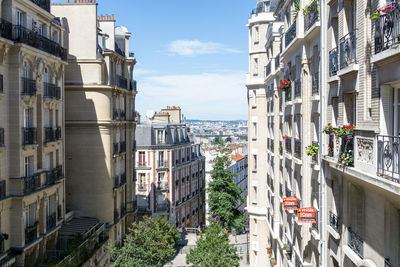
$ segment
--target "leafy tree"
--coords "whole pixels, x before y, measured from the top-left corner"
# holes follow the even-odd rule
[[[158,217],[154,220],[147,216],[143,220],[138,223],[133,223],[129,233],[124,241],[124,246],[120,248],[111,245],[107,246],[112,256],[115,260],[113,266],[130,267],[141,267],[145,266],[152,267],[163,267],[176,252],[175,248],[179,242],[180,236],[175,227],[162,217]]]
[[[187,264],[192,263],[196,267],[212,267],[216,266],[221,267],[235,267],[239,266],[239,262],[241,258],[237,255],[237,251],[234,245],[229,243],[228,234],[224,231],[220,224],[214,223],[204,231],[206,232],[202,234],[196,244],[196,247],[189,250],[191,251],[187,254],[186,259]]]
[[[228,170],[231,161],[228,155],[224,155],[216,157],[216,162],[211,173],[211,180],[208,186],[209,197],[208,202],[211,216],[210,221],[214,220],[216,216],[219,216],[220,222],[228,231],[235,230],[240,234],[243,230],[247,218],[236,208],[238,201],[244,202],[245,200],[241,195],[242,190],[240,189],[232,179],[234,175]]]

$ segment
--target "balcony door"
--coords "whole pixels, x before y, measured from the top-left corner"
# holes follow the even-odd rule
[[[46,154],[45,157],[45,162],[46,170],[49,171],[53,169],[53,152]]]
[[[51,195],[50,197],[49,195],[48,202],[46,211],[47,213],[47,218],[53,214],[55,213],[55,195]]]
[[[23,122],[24,128],[32,128],[34,127],[33,118],[33,109],[31,108],[26,108],[28,109],[24,109],[24,118]]]
[[[146,164],[145,156],[145,152],[139,152],[139,166],[145,166]]]
[[[33,156],[29,156],[24,158],[24,177],[29,177],[33,175],[34,173],[34,158]]]
[[[26,208],[25,215],[25,228],[29,228],[27,227],[34,225],[36,221],[36,213],[35,215],[36,207],[36,203],[34,203],[30,205]]]

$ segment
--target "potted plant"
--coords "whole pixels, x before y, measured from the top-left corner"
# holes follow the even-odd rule
[[[323,132],[325,132],[325,133],[330,135],[334,132],[334,128],[332,127],[331,123],[327,123],[329,124],[324,128]]]
[[[310,145],[306,147],[306,154],[309,156],[314,157],[319,151],[319,145]]]
[[[291,81],[287,79],[281,81],[281,86],[280,84],[279,89],[285,89],[290,88],[291,84]]]
[[[303,11],[302,9],[304,15],[311,13],[314,11],[317,11],[315,12],[319,13],[319,7],[318,3],[316,4],[315,5],[316,0],[313,0],[309,3],[311,4],[306,5],[303,9]]]
[[[353,155],[351,150],[350,150],[346,152],[342,152],[339,157],[337,166],[339,166],[344,168],[349,166],[353,164],[354,160]]]
[[[334,132],[335,136],[340,137],[344,136],[351,137],[353,136],[354,130],[354,126],[350,125],[345,125],[341,126],[337,129]]]
[[[272,265],[276,265],[277,263],[276,259],[275,258],[271,258],[271,261]]]
[[[293,13],[294,19],[295,21],[301,8],[300,7],[300,0],[295,0],[294,3],[294,8]]]
[[[381,16],[385,15],[390,12],[394,10],[396,8],[396,4],[392,2],[393,3],[388,3],[388,4],[382,7],[377,9],[378,10],[369,17],[373,20],[379,18]]]

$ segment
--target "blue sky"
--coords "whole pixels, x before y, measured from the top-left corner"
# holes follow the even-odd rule
[[[246,25],[251,9],[255,7],[257,0],[203,0],[199,1],[187,0],[171,0],[167,1],[155,0],[98,0],[98,14],[114,14],[118,25],[126,26],[132,34],[131,41],[131,51],[135,53],[138,62],[135,68],[134,75],[138,83],[138,94],[136,100],[136,109],[143,114],[148,110],[157,111],[166,106],[180,106],[188,119],[247,119],[247,101],[245,83],[245,74],[248,68],[248,31]]]

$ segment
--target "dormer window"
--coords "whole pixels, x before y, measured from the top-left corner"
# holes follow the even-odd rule
[[[164,144],[165,142],[165,130],[157,130],[157,144]]]

